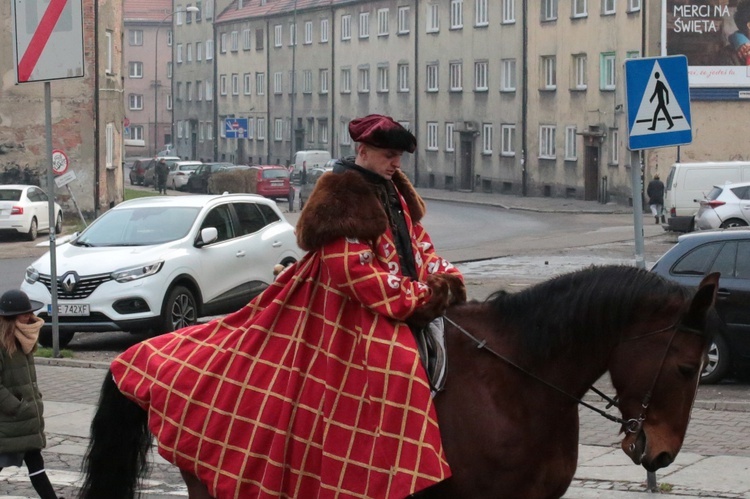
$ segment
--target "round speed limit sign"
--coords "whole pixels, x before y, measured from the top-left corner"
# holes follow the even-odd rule
[[[55,149],[52,153],[52,165],[53,173],[57,175],[62,175],[67,171],[69,164],[69,160],[66,154],[61,150]]]

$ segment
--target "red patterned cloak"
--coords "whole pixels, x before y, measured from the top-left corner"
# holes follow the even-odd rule
[[[431,290],[423,283],[429,274],[446,273],[461,276],[455,268],[435,254],[432,243],[419,222],[424,213],[424,203],[401,172],[392,179],[400,192],[419,280],[402,276],[388,219],[372,187],[358,172],[349,171],[321,177],[297,225],[298,243],[309,253],[298,263],[284,271],[270,287],[241,310],[220,319],[149,339],[130,348],[113,361],[111,368],[119,390],[149,412],[149,426],[163,458],[197,475],[217,499],[261,497],[350,497],[401,498],[449,477],[450,471],[444,455],[430,389],[410,328],[403,322],[417,310],[429,307]]]

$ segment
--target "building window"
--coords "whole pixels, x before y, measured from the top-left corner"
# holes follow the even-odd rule
[[[556,135],[556,127],[549,125],[540,125],[539,144],[539,157],[545,159],[555,159],[556,153],[555,143]]]
[[[203,142],[205,139],[205,126],[204,122],[200,121],[198,125],[199,125],[199,135],[198,133],[199,142]]]
[[[475,62],[474,83],[475,83],[474,90],[477,91],[488,91],[488,61],[479,61]]]
[[[385,93],[389,91],[389,68],[386,66],[379,66],[377,69],[377,92]]]
[[[212,101],[213,99],[213,91],[212,82],[206,79],[205,84],[205,100],[208,101]]]
[[[437,92],[439,87],[438,86],[438,63],[431,63],[426,66],[426,90],[429,92]]]
[[[349,122],[345,121],[340,123],[340,131],[339,135],[341,139],[341,145],[351,145],[351,137],[349,133],[348,128]]]
[[[273,87],[273,93],[276,94],[281,94],[283,91],[283,73],[281,72],[275,72],[274,74]]]
[[[576,18],[585,17],[587,16],[587,0],[572,0],[572,17]]]
[[[289,28],[289,46],[296,46],[297,44],[297,33],[296,24],[294,23],[290,23]]]
[[[410,31],[409,21],[410,7],[399,7],[398,12],[398,34],[408,34]]]
[[[256,74],[256,95],[265,95],[266,91],[266,82],[265,73],[260,72]]]
[[[166,109],[168,110],[172,110],[173,106],[173,98],[171,94],[168,94],[167,97]]]
[[[341,73],[341,93],[351,93],[351,68],[342,68]]]
[[[251,43],[252,39],[251,30],[249,29],[244,29],[242,32],[243,46],[243,50],[250,50],[251,48]]]
[[[434,3],[427,6],[427,25],[426,32],[430,33],[439,32],[439,5]]]
[[[183,45],[180,43],[178,43],[176,49],[176,56],[177,62],[178,64],[183,62]]]
[[[246,73],[243,75],[244,87],[243,89],[244,95],[251,95],[251,93],[252,73]]]
[[[209,140],[213,140],[214,136],[213,129],[213,123],[207,122],[206,122],[206,139]]]
[[[207,20],[213,18],[214,10],[214,0],[206,0],[205,6],[204,9],[204,16]]]
[[[206,61],[212,60],[214,55],[214,53],[213,46],[214,48],[213,40],[206,40],[205,43],[205,57]]]
[[[501,76],[501,91],[516,91],[516,59],[502,59]]]
[[[167,63],[166,71],[167,75],[167,79],[171,79],[173,75],[173,66],[171,61]]]
[[[608,53],[602,53],[600,57],[600,90],[614,90],[616,87],[616,68],[615,64],[616,60],[615,53],[612,52]]]
[[[114,123],[107,123],[105,133],[105,159],[107,168],[113,168],[114,164]]]
[[[399,92],[409,92],[409,65],[406,63],[402,63],[398,64],[397,71],[397,84]]]
[[[185,13],[185,23],[187,24],[191,24],[192,22],[192,17],[193,19],[192,13],[190,10],[186,10]],[[185,9],[189,9],[192,5],[191,4],[187,4]]]
[[[186,62],[190,63],[193,59],[193,48],[192,43],[187,43],[186,46]]]
[[[359,38],[369,38],[369,12],[362,12],[359,16]]]
[[[239,35],[238,31],[232,31],[230,36],[231,46],[231,51],[236,53],[239,49]]]
[[[308,143],[314,143],[315,141],[314,128],[314,118],[308,118],[307,120],[307,124],[305,134],[306,134]]]
[[[176,6],[174,19],[175,21],[175,25],[179,26],[183,25],[183,18],[184,8],[183,10],[181,3]]]
[[[197,0],[199,1],[196,1],[196,8],[199,10],[195,12],[195,20],[197,23],[201,21],[202,17],[202,4],[201,0]]]
[[[313,32],[312,34],[313,26],[312,21],[306,21],[304,24],[304,43],[305,45],[312,44]]]
[[[482,154],[492,154],[493,130],[493,125],[485,122],[482,126]]]
[[[389,9],[386,8],[377,10],[378,32],[378,36],[388,36],[389,32]]]
[[[247,138],[249,139],[253,139],[254,137],[255,122],[254,118],[248,118],[248,123]]]
[[[177,121],[176,124],[177,132],[177,136],[178,138],[182,138],[183,136],[183,125],[182,121]]]
[[[186,82],[185,86],[186,90],[186,95],[187,101],[192,101],[192,82]]]
[[[321,19],[320,24],[320,43],[327,43],[329,38],[329,23],[327,18],[325,19]]]
[[[131,127],[131,138],[135,140],[144,140],[144,130],[143,126],[139,125],[136,125]]]
[[[510,124],[506,124],[501,126],[501,155],[509,157],[515,156],[515,136],[516,130],[515,125]]]
[[[256,51],[260,51],[264,50],[265,42],[264,28],[256,28],[255,31],[256,40],[255,45]]]
[[[228,44],[229,44],[227,33],[221,33],[219,38],[220,52],[222,54],[226,53],[228,48]]]
[[[566,126],[565,153],[565,160],[573,161],[577,159],[577,137],[576,133],[577,131],[576,126]]]
[[[341,39],[342,41],[351,39],[351,15],[342,15],[341,22]]]
[[[502,0],[502,24],[508,24],[515,23],[515,0]]]
[[[260,140],[265,140],[266,128],[265,122],[265,118],[258,118],[257,121],[257,127],[256,131],[257,139]]]
[[[274,47],[281,47],[282,45],[282,39],[283,29],[282,25],[275,25],[274,28]]]
[[[235,73],[231,75],[232,95],[239,95],[239,74]]]
[[[575,54],[573,57],[574,81],[573,88],[577,90],[587,90],[587,58],[586,54]]]
[[[177,82],[175,86],[176,96],[177,101],[182,101],[183,99],[182,84],[181,82]]]
[[[199,102],[203,100],[203,92],[202,81],[195,81],[196,98]]]
[[[543,90],[556,90],[556,56],[542,56],[542,64],[543,86]]]
[[[427,122],[427,141],[426,150],[431,151],[438,151],[438,122]]]
[[[171,47],[173,43],[173,33],[171,29],[169,30],[167,30],[167,45]]]
[[[134,46],[139,46],[143,45],[143,31],[139,29],[132,29],[128,31],[128,35],[129,45]]]
[[[542,4],[541,21],[552,21],[557,19],[558,15],[558,0],[543,0]]]
[[[369,78],[370,74],[369,67],[361,67],[358,71],[358,92],[363,93],[367,93],[370,91]]]
[[[320,69],[319,72],[319,86],[321,94],[326,94],[329,92],[328,83],[328,69]]]
[[[454,92],[462,90],[462,62],[453,62],[449,64],[449,83],[450,85],[449,89]]]
[[[278,142],[278,141],[282,141],[283,135],[283,120],[279,118],[278,118],[274,120],[274,140]]]
[[[614,0],[602,0],[602,15],[611,15],[615,14],[616,8],[616,1]]]
[[[143,78],[143,63],[141,62],[134,61],[129,63],[129,78]]]
[[[129,94],[129,110],[143,110],[143,96],[139,94]]]
[[[641,7],[641,0],[628,0],[628,12],[633,12],[640,11]]]
[[[445,152],[455,152],[454,139],[454,123],[445,123]]]
[[[220,78],[220,95],[224,96],[227,95],[227,76],[225,75],[221,75]]]
[[[318,131],[319,141],[322,143],[328,143],[328,124],[327,120],[321,119],[318,123]]]
[[[617,129],[610,129],[609,133],[610,147],[610,162],[613,166],[619,164],[619,133]]]
[[[289,74],[289,94],[296,94],[297,88],[296,82],[297,80],[296,75],[296,71],[291,71],[290,69]]]
[[[312,70],[303,70],[303,94],[311,94],[313,91],[313,81]]]
[[[488,13],[488,0],[475,0],[475,26],[486,26],[489,24]]]
[[[463,0],[450,0],[450,29],[461,29],[463,26]]]
[[[201,61],[202,59],[202,49],[203,45],[202,42],[196,42],[195,47],[196,45],[196,61]]]

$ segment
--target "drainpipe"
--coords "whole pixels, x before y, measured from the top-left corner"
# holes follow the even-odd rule
[[[213,86],[212,90],[213,96],[213,120],[214,124],[213,139],[213,151],[214,161],[218,161],[218,150],[219,140],[223,123],[219,123],[218,118],[218,59],[220,52],[218,45],[218,40],[216,23],[212,23],[213,51],[213,55],[212,62],[213,66],[212,70]],[[216,14],[214,11],[214,19]]]
[[[527,136],[528,104],[528,9],[528,0],[523,0],[522,41],[522,114],[522,138],[521,157],[522,179],[522,196],[528,196],[527,154]]]
[[[331,35],[335,32],[335,11],[332,4],[330,12],[331,12],[329,27],[329,39],[331,46],[331,72],[329,80],[329,89],[331,116],[330,136],[331,140],[329,147],[332,157],[340,157],[340,147],[337,155],[336,150],[340,142],[337,138],[337,133],[339,129],[338,123],[335,119],[336,115],[335,86],[336,75],[335,62],[335,41],[336,37]]]
[[[296,95],[297,80],[296,75],[296,51],[298,31],[297,28],[297,0],[294,0],[293,15],[293,24],[294,30],[292,36],[293,36],[292,53],[292,75],[290,81],[291,92],[290,105],[290,154],[289,158],[290,164],[294,157],[294,153],[296,133],[296,128],[294,122],[295,117],[294,114]]]
[[[101,141],[99,136],[100,132],[99,113],[100,113],[99,100],[100,95],[99,90],[100,81],[99,74],[100,65],[99,62],[100,55],[99,46],[99,31],[98,0],[93,0],[94,16],[94,97],[94,146],[95,150],[94,161],[95,185],[94,200],[94,218],[99,217],[100,203],[100,187],[101,181],[100,168],[100,147]],[[113,53],[115,41],[113,36],[112,43],[112,47]]]
[[[270,43],[271,39],[270,30],[270,21],[267,19],[266,26],[266,34],[267,38],[266,43],[266,76],[265,87],[266,101],[265,136],[264,141],[266,148],[266,164],[271,164],[270,155],[270,141],[268,137],[271,112],[270,85]]]
[[[419,4],[418,0],[415,0],[415,6],[414,10],[415,14],[414,59],[415,62],[414,67],[415,74],[414,81],[415,95],[414,118],[414,132],[415,136],[419,137],[419,103],[420,99],[419,94],[419,80],[418,76],[419,60],[418,56],[419,36]],[[419,152],[419,148],[416,148],[414,155],[414,185],[419,187],[419,161],[420,157]]]

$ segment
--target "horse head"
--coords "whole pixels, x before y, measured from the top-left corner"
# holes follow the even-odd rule
[[[659,304],[658,308],[644,306],[644,317],[625,333],[610,359],[609,371],[619,399],[619,407],[624,420],[622,431],[625,435],[620,446],[634,463],[652,471],[665,467],[673,462],[683,443],[700,377],[715,329],[716,314],[713,308],[720,274],[714,273],[704,278],[693,296],[685,295],[680,289],[665,296],[648,298]]]

